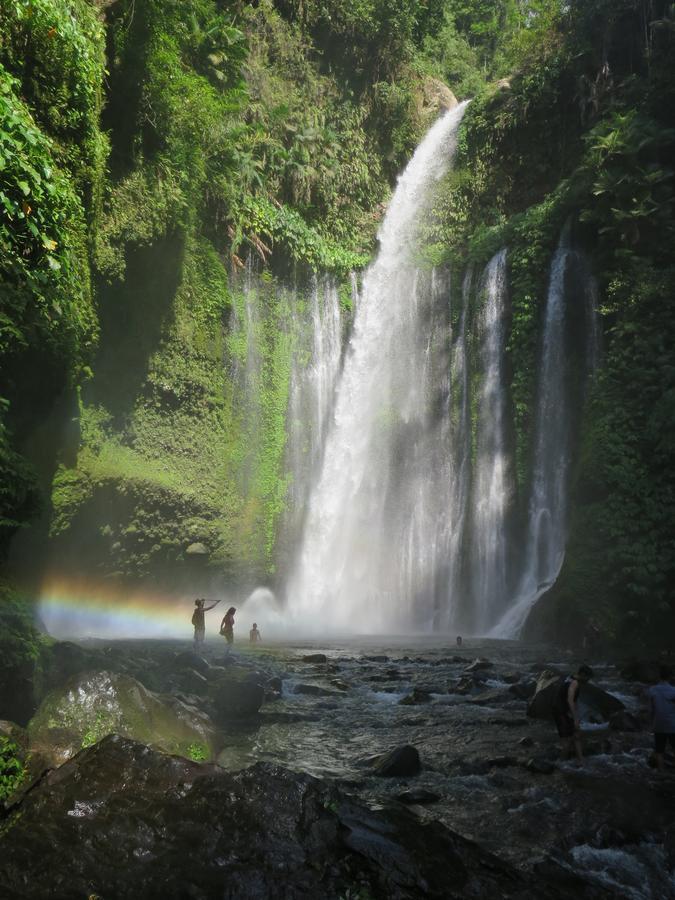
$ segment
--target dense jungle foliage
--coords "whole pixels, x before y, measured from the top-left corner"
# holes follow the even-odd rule
[[[184,550],[193,541],[208,546],[210,568],[235,581],[273,576],[287,489],[284,459],[288,373],[296,338],[284,280],[308,289],[312,272],[331,272],[347,298],[348,272],[366,264],[392,183],[437,111],[447,85],[458,98],[474,97],[463,126],[458,163],[439,190],[423,253],[430,262],[483,263],[498,247],[508,245],[513,313],[510,347],[519,480],[527,483],[537,330],[550,258],[564,223],[570,219],[598,277],[604,356],[582,419],[569,550],[561,577],[531,626],[574,639],[581,621],[595,617],[611,639],[658,641],[675,619],[674,475],[675,370],[672,350],[675,229],[673,219],[675,7],[659,0],[258,0],[0,0],[0,544],[4,554],[13,536],[18,560],[43,560],[46,546],[75,568],[84,557],[98,574],[175,579],[192,565]],[[244,295],[251,264],[260,272],[254,345],[248,346],[240,328],[251,302]],[[237,379],[253,353],[265,361],[255,397],[242,401]]]

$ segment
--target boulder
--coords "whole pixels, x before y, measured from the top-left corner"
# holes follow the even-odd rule
[[[619,671],[622,678],[628,681],[635,682],[635,681],[647,684],[652,684],[658,682],[659,678],[659,663],[652,660],[644,660],[632,659],[624,664]]]
[[[611,715],[609,719],[609,726],[611,730],[623,732],[641,732],[642,726],[639,717],[625,710],[619,710]]]
[[[188,754],[198,744],[205,756],[212,756],[216,743],[216,737],[212,722],[205,714],[173,697],[152,693],[130,676],[103,671],[78,675],[46,696],[28,726],[28,740],[31,753],[40,758],[45,766],[59,766],[81,749],[95,743],[106,735],[115,732],[174,753]]]
[[[305,663],[326,664],[327,662],[327,655],[320,653],[307,655],[302,657],[300,661]]]
[[[329,688],[313,684],[301,683],[294,686],[293,693],[295,694],[313,696],[335,696],[338,692]]]
[[[403,745],[392,750],[380,757],[372,773],[379,777],[405,777],[417,775],[421,770],[421,764],[418,750],[413,745]]]
[[[402,792],[395,798],[400,802],[409,805],[422,805],[436,802],[440,799],[440,795],[422,788],[413,788]]]
[[[490,661],[484,658],[476,658],[472,663],[465,667],[464,672],[467,673],[473,673],[479,671],[486,670],[492,668],[494,664]]]
[[[509,684],[508,691],[517,698],[523,700],[529,700],[534,694],[536,690],[536,682],[529,680]]]
[[[431,116],[435,116],[454,108],[458,105],[457,99],[450,88],[444,82],[432,77],[427,77],[422,86],[421,110],[423,116],[427,117]]]
[[[536,687],[536,691],[527,708],[527,715],[532,718],[551,718],[553,713],[553,706],[560,688],[562,676],[545,669],[539,677]],[[604,720],[608,720],[615,713],[624,709],[623,703],[612,695],[592,684],[588,683],[581,686],[578,701],[580,709],[599,714]]]
[[[430,690],[418,687],[415,687],[410,694],[403,697],[399,702],[400,705],[417,705],[431,702],[432,698]]]
[[[187,650],[178,654],[173,661],[173,665],[177,668],[185,668],[192,669],[203,675],[207,676],[211,667],[205,658],[193,650]]]
[[[549,760],[543,757],[532,757],[524,765],[525,769],[533,773],[540,774],[553,774],[557,769],[556,765]]]
[[[193,694],[199,697],[203,697],[208,694],[209,686],[209,681],[204,676],[194,669],[187,669],[180,674],[180,683],[181,689],[189,694]]]
[[[219,898],[233,900],[368,897],[396,900],[474,900],[493,896],[508,900],[570,900],[581,896],[578,890],[567,892],[531,873],[524,874],[436,821],[422,821],[401,804],[375,811],[345,795],[330,782],[264,763],[235,774],[154,751],[114,734],[82,752],[46,777],[21,799],[0,832],[0,880],[5,898],[35,899],[101,897],[119,900],[173,900]]]
[[[560,685],[562,676],[550,670],[544,670],[539,676],[536,683],[535,693],[528,705],[527,710],[527,715],[532,718],[551,719],[553,712],[553,707]]]
[[[213,705],[217,719],[224,721],[235,719],[243,719],[256,715],[263,703],[266,689],[261,685],[246,681],[246,673],[232,667],[225,676],[209,683],[209,697]]]

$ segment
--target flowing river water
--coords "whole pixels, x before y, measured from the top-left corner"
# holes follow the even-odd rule
[[[420,819],[433,817],[525,870],[551,866],[564,879],[578,874],[608,891],[606,897],[653,900],[675,896],[675,848],[672,821],[675,779],[654,773],[646,766],[652,741],[645,718],[635,731],[613,731],[582,703],[586,758],[582,767],[561,760],[553,721],[527,718],[525,695],[532,691],[537,674],[546,668],[569,673],[578,660],[550,647],[492,640],[465,640],[460,648],[445,638],[374,638],[274,643],[235,650],[229,660],[277,679],[278,696],[269,694],[258,716],[224,729],[216,762],[232,772],[262,760],[324,778],[332,778],[374,807],[393,802],[411,802]],[[592,658],[596,684],[618,697],[639,723],[643,707],[643,686],[623,680],[617,667]],[[373,757],[406,744],[418,749],[423,770],[411,778],[383,778],[372,775]],[[145,660],[158,654],[173,655],[185,649],[185,642],[136,641],[115,643],[114,654],[131,662],[135,676],[143,681]],[[223,664],[223,644],[207,641],[203,654],[213,664]]]

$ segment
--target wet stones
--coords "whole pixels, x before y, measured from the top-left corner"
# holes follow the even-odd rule
[[[316,654],[310,654],[302,657],[300,661],[304,663],[321,664],[326,664],[328,661],[326,654],[318,653]]]
[[[609,720],[609,724],[610,730],[620,732],[639,732],[643,729],[639,718],[633,714],[625,710],[621,710],[612,714]]]
[[[532,757],[525,762],[524,767],[526,770],[535,774],[541,774],[548,775],[552,774],[557,770],[557,766],[549,760],[543,757]]]
[[[336,696],[336,691],[322,686],[308,683],[298,683],[293,689],[294,694],[323,697],[326,696]]]
[[[435,821],[422,822],[401,804],[386,810],[371,810],[327,782],[264,763],[233,775],[218,767],[169,756],[114,735],[78,755],[57,772],[48,775],[22,799],[10,826],[0,834],[0,881],[7,896],[38,900],[47,897],[113,897],[117,900],[136,900],[140,897],[189,898],[320,898],[335,900],[351,896],[437,900],[496,897],[512,900],[579,897],[579,892],[562,893],[530,873],[526,875]]]
[[[418,750],[413,745],[404,745],[394,749],[383,755],[375,765],[373,771],[374,775],[380,777],[407,777],[417,775],[421,770],[421,763]]]
[[[175,668],[188,668],[196,671],[205,676],[211,667],[207,660],[202,656],[194,651],[185,651],[180,653],[175,657],[174,664]]]
[[[472,673],[489,669],[493,667],[493,663],[489,660],[484,658],[477,658],[469,665],[465,667],[464,672],[467,673]]]
[[[536,688],[536,681],[528,680],[509,684],[508,691],[519,700],[528,700],[535,694]]]
[[[409,805],[422,805],[434,803],[440,800],[440,795],[423,788],[415,788],[404,791],[397,795],[395,799],[404,804]]]
[[[497,689],[493,690],[487,691],[470,698],[469,698],[468,702],[479,706],[489,706],[501,703],[506,701],[511,700],[511,696],[505,691]]]
[[[399,705],[414,705],[430,703],[432,699],[431,691],[425,688],[415,687],[412,692],[404,697],[399,701]]]

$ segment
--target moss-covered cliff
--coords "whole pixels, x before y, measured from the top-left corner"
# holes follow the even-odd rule
[[[560,579],[530,621],[533,632],[574,638],[582,622],[595,617],[608,636],[656,639],[673,620],[673,424],[672,309],[666,301],[673,288],[674,20],[670,3],[641,0],[526,4],[368,0],[225,2],[209,0],[0,0],[0,369],[0,542],[3,554],[19,528],[13,552],[17,564],[38,573],[47,555],[62,569],[194,585],[195,580],[246,583],[273,578],[289,484],[286,413],[292,360],[302,349],[301,320],[313,270],[333,272],[349,307],[348,271],[366,262],[393,179],[440,105],[470,94],[477,94],[465,118],[458,165],[440,188],[424,251],[429,261],[482,265],[499,248],[507,245],[513,314],[509,345],[517,481],[524,497],[531,474],[534,385],[539,333],[550,258],[568,219],[598,278],[604,364],[580,419],[568,553]]]

